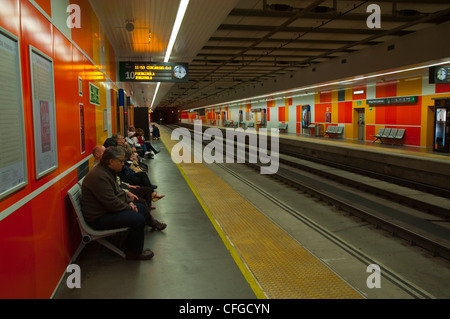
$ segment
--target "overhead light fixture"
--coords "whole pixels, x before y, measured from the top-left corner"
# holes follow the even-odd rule
[[[365,91],[363,90],[357,90],[352,93],[356,95],[363,94],[364,94]]]
[[[172,31],[168,46],[164,60],[164,62],[168,62],[170,58],[172,50],[183,20],[189,3],[189,0],[181,0],[180,3],[175,21]],[[152,107],[157,95],[160,86],[160,82],[158,82],[156,88],[152,101],[151,106]]]

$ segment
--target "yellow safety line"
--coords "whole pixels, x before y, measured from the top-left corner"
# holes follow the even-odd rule
[[[182,174],[228,249],[258,298],[361,298],[362,296],[353,289],[319,260],[306,250],[288,234],[281,229],[227,184],[202,164],[195,164],[183,163],[178,166]],[[169,141],[169,136],[164,133],[164,137]],[[166,147],[170,151],[167,144],[163,142]]]
[[[180,165],[174,162],[180,171],[182,175],[186,181],[194,195],[197,199],[200,204],[222,240],[235,262],[258,299],[267,299],[267,297],[264,293],[252,274],[251,273],[243,260],[218,224],[212,215],[210,211],[201,198],[198,193],[196,189],[192,184],[190,180],[183,169]],[[171,151],[168,146],[164,141],[162,137],[166,133],[161,130],[161,140],[171,156]]]

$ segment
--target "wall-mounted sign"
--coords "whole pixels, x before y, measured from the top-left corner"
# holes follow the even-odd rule
[[[119,80],[122,82],[188,82],[188,63],[141,62],[119,62]]]
[[[56,117],[54,87],[54,75],[53,60],[42,52],[30,45],[30,66],[32,95],[33,99],[32,103],[35,151],[36,177],[38,179],[54,170],[58,167],[56,131]]]
[[[399,104],[412,103],[417,103],[418,99],[418,96],[405,96],[403,97],[382,98],[374,99],[370,99],[366,100],[367,104],[372,106],[381,105]]]
[[[2,71],[2,84],[0,88],[0,133],[3,138],[2,149],[0,156],[0,199],[16,191],[24,186],[28,183],[27,168],[27,156],[25,139],[24,108],[22,94],[22,85],[20,60],[21,62],[19,39],[7,31],[0,27],[0,68]],[[12,139],[10,142],[8,138]]]
[[[450,66],[434,66],[429,68],[429,83],[450,83]]]
[[[90,93],[89,97],[90,99],[90,103],[98,106],[100,105],[99,88],[93,84],[91,83],[89,83],[89,89]]]

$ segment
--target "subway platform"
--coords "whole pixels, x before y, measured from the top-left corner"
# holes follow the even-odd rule
[[[158,192],[167,196],[156,203],[157,209],[152,211],[155,218],[168,224],[167,229],[161,232],[147,232],[145,246],[155,251],[155,257],[149,261],[134,261],[124,260],[96,243],[89,244],[82,252],[76,261],[81,270],[81,288],[68,288],[64,277],[54,295],[54,299],[129,299],[357,299],[412,298],[390,282],[383,281],[383,290],[369,289],[367,285],[368,274],[366,270],[368,262],[339,247],[302,223],[281,215],[268,198],[255,200],[246,188],[237,184],[218,169],[203,163],[184,163],[176,164],[172,161],[170,153],[176,141],[171,140],[169,130],[162,128],[160,141],[154,143],[162,150],[149,164],[149,176],[153,183],[158,185]],[[316,203],[303,201],[305,211],[321,210]],[[286,194],[289,190],[277,187],[268,191],[275,196],[282,192]],[[422,156],[436,156],[431,153],[413,151],[412,153]],[[260,174],[254,174],[256,183],[265,183]],[[350,142],[348,146],[369,147],[373,146]],[[293,201],[298,201],[298,196],[294,191],[291,196]],[[337,223],[345,230],[354,227]],[[421,296],[425,298],[433,298],[424,291]],[[298,136],[288,134],[287,138],[299,139]],[[376,238],[377,244],[384,245],[383,240]],[[329,143],[344,144],[342,140]],[[362,232],[356,236],[368,236]],[[397,148],[400,152],[407,151]]]

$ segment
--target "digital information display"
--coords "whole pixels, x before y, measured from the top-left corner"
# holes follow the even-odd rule
[[[156,62],[119,62],[119,78],[121,82],[188,82],[188,63]]]

